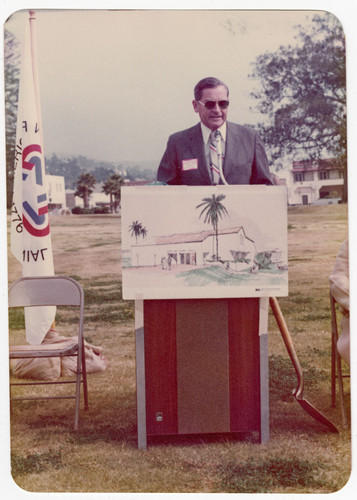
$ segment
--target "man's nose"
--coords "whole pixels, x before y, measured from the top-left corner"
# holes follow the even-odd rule
[[[220,112],[221,110],[221,109],[218,102],[215,102],[215,105],[213,109],[215,112]]]

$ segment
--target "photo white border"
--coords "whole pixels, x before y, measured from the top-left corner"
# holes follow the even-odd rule
[[[3,24],[12,13],[22,9],[94,9],[98,10],[111,9],[165,9],[190,10],[194,9],[261,10],[320,10],[332,12],[342,23],[347,39],[347,56],[348,144],[349,185],[349,194],[356,185],[357,167],[357,91],[357,32],[355,24],[357,9],[357,2],[353,0],[278,0],[160,0],[153,1],[137,0],[39,0],[29,1],[21,0],[0,0],[0,11]],[[150,495],[154,498],[162,497],[167,498],[168,494],[98,493],[91,494],[81,493],[77,494],[63,493],[43,494],[24,492],[12,480],[8,466],[10,453],[9,428],[9,408],[6,403],[8,396],[8,337],[4,332],[8,331],[7,308],[7,251],[6,238],[0,237],[0,254],[2,258],[2,271],[0,275],[0,319],[3,330],[0,347],[3,356],[0,375],[2,381],[0,385],[0,416],[2,423],[0,434],[1,451],[0,460],[0,482],[5,497],[13,499],[46,495],[52,498],[87,498],[91,495],[96,498],[132,500]],[[6,235],[6,198],[3,194],[6,176],[5,167],[0,172],[0,187],[3,191],[0,212],[0,235]],[[344,488],[334,494],[335,498],[345,498],[349,495],[354,495],[357,488],[357,475],[353,466],[351,478]],[[356,448],[355,443],[356,439],[357,417],[355,407],[357,392],[356,384],[352,384],[352,433],[353,457],[355,457]],[[356,263],[351,259],[351,305],[356,303],[355,295],[356,285]],[[357,236],[350,223],[349,242],[351,255],[357,255]],[[349,196],[349,220],[352,221],[357,213],[356,206],[357,201],[355,196]],[[309,495],[309,500],[330,498],[330,494]],[[2,140],[0,151],[1,164],[4,165],[5,153]],[[352,356],[355,351],[356,338],[352,336],[351,340]],[[198,493],[194,495],[195,500],[213,495]],[[356,322],[352,313],[351,320],[351,330],[356,331]],[[4,119],[2,118],[0,125],[1,136],[4,137]],[[0,102],[1,116],[4,117],[4,98]],[[174,494],[175,499],[188,497],[184,494]],[[261,498],[260,494],[250,494],[248,498]],[[226,498],[226,496],[215,494],[214,498]],[[270,495],[270,498],[280,498],[282,495]],[[3,36],[1,40],[1,53],[3,53]],[[352,364],[351,369],[352,378],[355,371]],[[3,65],[1,65],[1,72],[3,82]],[[289,497],[298,496],[284,494]]]

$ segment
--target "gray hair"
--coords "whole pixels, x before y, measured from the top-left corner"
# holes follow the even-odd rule
[[[194,96],[196,101],[198,101],[201,99],[203,90],[207,88],[215,88],[221,85],[222,85],[226,88],[227,92],[227,97],[229,94],[229,89],[227,85],[225,83],[218,79],[214,77],[206,77],[198,82],[195,87],[194,90]]]

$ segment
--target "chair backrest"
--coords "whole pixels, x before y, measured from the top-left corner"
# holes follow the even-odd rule
[[[8,303],[9,307],[54,306],[76,306],[83,309],[84,303],[84,293],[80,284],[75,280],[69,277],[63,276],[40,276],[38,277],[24,277],[19,279],[12,284],[9,289],[9,294]]]

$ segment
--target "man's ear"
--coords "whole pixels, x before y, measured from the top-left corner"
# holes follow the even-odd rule
[[[197,114],[198,111],[198,102],[195,100],[193,100],[192,103],[194,110]]]

